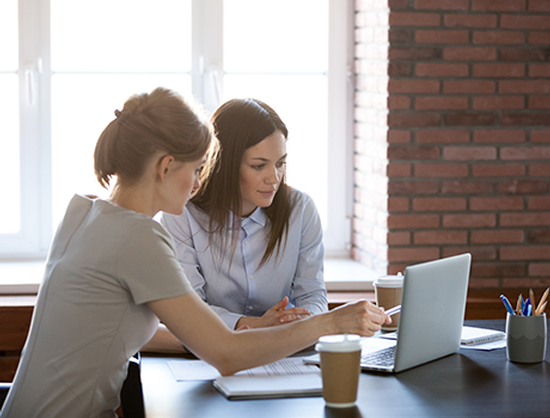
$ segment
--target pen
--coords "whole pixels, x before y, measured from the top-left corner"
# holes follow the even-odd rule
[[[397,313],[400,312],[401,308],[401,305],[397,305],[385,311],[384,313],[391,316],[392,315]]]
[[[523,307],[522,314],[524,316],[530,316],[528,315],[530,303],[530,298],[527,298],[525,302]]]
[[[508,300],[504,295],[500,295],[500,297],[506,309],[510,315],[515,315],[514,311]]]
[[[528,304],[530,305],[527,305],[527,314],[524,316],[528,316],[528,317],[532,315],[532,304]]]

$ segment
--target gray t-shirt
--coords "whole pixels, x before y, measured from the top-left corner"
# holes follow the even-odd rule
[[[114,411],[119,404],[119,394],[126,375],[128,359],[140,349],[152,336],[157,328],[159,321],[145,302],[186,294],[193,291],[177,260],[173,240],[164,227],[145,215],[124,209],[106,201],[75,196],[69,206],[51,247],[30,330],[15,379],[1,414],[1,418],[96,417],[115,417]]]

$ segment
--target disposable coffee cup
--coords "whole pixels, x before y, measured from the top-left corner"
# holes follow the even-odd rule
[[[512,362],[523,363],[537,363],[545,360],[547,336],[547,322],[545,313],[535,316],[528,316],[512,315],[507,312],[506,327],[506,332],[507,344],[506,349],[507,359]]]
[[[359,335],[349,334],[342,334],[340,335],[332,335],[321,337],[315,347],[316,351],[320,352],[321,364],[321,370],[323,385],[323,396],[328,407],[339,408],[346,408],[353,407],[356,403],[360,370],[361,347]]]
[[[378,307],[382,307],[386,310],[401,304],[401,300],[403,283],[403,275],[399,273],[396,275],[389,275],[378,277],[373,284],[375,291],[375,299]],[[385,324],[382,326],[382,330],[387,331],[394,331],[398,329],[399,317],[399,312],[391,316],[392,322],[391,324]]]

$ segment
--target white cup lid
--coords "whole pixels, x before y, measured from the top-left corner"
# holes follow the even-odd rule
[[[374,282],[373,284],[374,286],[385,287],[402,287],[403,285],[404,276],[399,272],[397,275],[390,275],[378,277]]]
[[[330,335],[324,336],[319,338],[318,342],[315,347],[316,351],[331,352],[352,352],[356,351],[361,350],[360,336],[353,334],[339,334],[337,335]]]

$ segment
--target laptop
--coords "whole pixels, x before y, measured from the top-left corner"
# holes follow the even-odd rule
[[[364,354],[361,360],[362,370],[390,373],[397,373],[457,352],[460,346],[471,263],[471,253],[463,254],[410,266],[405,269],[400,318],[398,327],[396,344],[391,347]]]

